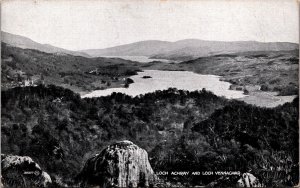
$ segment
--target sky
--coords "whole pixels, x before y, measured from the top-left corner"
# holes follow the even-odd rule
[[[104,48],[146,40],[152,40],[175,41],[185,39],[196,39],[220,41],[247,41],[252,40],[264,42],[290,42],[299,43],[299,3],[295,0],[198,0],[87,0],[3,0],[1,7],[1,30],[11,33],[25,36],[39,43],[45,43],[71,50],[96,49]]]

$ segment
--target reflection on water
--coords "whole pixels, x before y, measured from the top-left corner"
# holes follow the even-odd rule
[[[138,72],[138,75],[131,76],[130,78],[134,80],[134,84],[130,84],[129,88],[112,88],[104,90],[96,90],[92,92],[82,96],[83,97],[91,97],[106,96],[116,92],[124,93],[128,95],[135,96],[146,93],[153,92],[157,90],[163,90],[167,89],[171,87],[179,89],[191,91],[200,90],[204,88],[210,91],[219,96],[223,96],[227,98],[241,98],[247,95],[243,95],[243,91],[239,91],[229,90],[230,83],[219,80],[219,76],[209,75],[205,75],[197,74],[192,72],[184,71],[168,71],[150,70],[146,70],[143,72]],[[141,78],[144,76],[149,76],[152,78]]]

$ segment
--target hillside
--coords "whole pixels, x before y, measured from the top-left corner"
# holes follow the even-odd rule
[[[298,99],[273,109],[260,108],[233,100],[226,100],[204,90],[192,92],[171,89],[148,94],[134,98],[121,94],[114,94],[110,96],[90,99],[82,99],[76,94],[69,90],[54,86],[39,86],[35,87],[19,87],[2,92],[1,99],[1,133],[1,147],[3,153],[30,157],[36,162],[50,175],[53,182],[61,182],[74,185],[76,175],[81,171],[86,161],[112,142],[123,140],[130,140],[146,150],[149,154],[150,163],[154,171],[186,170],[190,171],[229,170],[245,172],[252,171],[256,177],[260,178],[266,186],[295,185],[298,179],[298,147],[290,147],[298,145]],[[167,181],[179,182],[190,185],[205,185],[219,178],[215,176],[160,176]],[[261,134],[257,135],[257,129]]]
[[[181,68],[202,74],[210,74],[222,76],[222,80],[232,83],[232,89],[241,88],[241,91],[245,89],[249,92],[258,90],[258,88],[263,91],[276,91],[280,93],[280,95],[291,95],[298,94],[298,90],[299,86],[298,81],[298,73],[299,59],[298,50],[292,50],[290,51],[261,51],[245,52],[230,54],[222,54],[206,57],[202,57],[194,60],[183,62],[178,65]]]
[[[299,48],[298,44],[283,42],[275,42],[265,43],[253,41],[221,42],[223,41],[209,41],[194,39],[187,39],[174,42],[158,41],[143,41],[119,46],[103,49],[97,49],[85,50],[81,51],[95,57],[104,56],[147,56],[153,58],[161,59],[180,60],[188,60],[193,59],[199,57],[209,56],[218,54],[231,53],[243,52],[250,51],[281,51],[298,49]]]
[[[59,54],[47,53],[36,50],[19,48],[10,46],[2,42],[2,52],[1,56],[2,60],[1,68],[1,77],[2,79],[1,88],[6,89],[18,86],[32,85],[41,83],[48,84],[53,84],[72,89],[73,91],[80,92],[90,91],[96,89],[103,89],[111,87],[122,87],[125,83],[123,79],[131,75],[134,75],[139,69],[137,66],[138,62],[133,62],[120,59],[96,58],[88,58],[80,56],[76,56],[65,54]]]
[[[25,49],[33,49],[48,53],[68,54],[76,56],[78,56],[91,57],[87,54],[82,52],[72,51],[61,48],[56,47],[48,44],[41,44],[30,39],[26,37],[9,33],[2,31],[1,32],[1,42],[3,42],[10,45],[11,46],[17,47]]]

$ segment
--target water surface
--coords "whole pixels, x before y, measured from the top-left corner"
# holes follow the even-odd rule
[[[174,88],[191,91],[200,90],[204,88],[210,91],[219,96],[223,96],[230,99],[235,98],[241,98],[247,96],[241,91],[229,90],[230,83],[219,80],[220,76],[210,75],[202,75],[187,71],[170,71],[148,70],[144,70],[144,72],[138,72],[138,74],[130,77],[135,82],[131,84],[130,83],[129,88],[111,88],[103,90],[96,90],[90,93],[84,95],[81,97],[95,97],[111,95],[114,92],[118,92],[133,96],[137,96],[138,95],[156,91],[157,90],[165,90],[171,87]],[[144,76],[149,76],[152,78],[141,78]]]
[[[176,61],[169,60],[165,59],[152,59],[146,56],[103,56],[101,57],[110,58],[119,58],[132,61],[136,61],[142,63],[146,63],[154,61],[159,61],[167,63],[170,63],[175,62],[176,64]]]

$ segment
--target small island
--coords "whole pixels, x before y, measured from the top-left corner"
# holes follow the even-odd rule
[[[150,76],[144,76],[141,78],[146,79],[153,78]]]
[[[126,78],[125,81],[124,87],[127,88],[130,86],[128,85],[134,83],[134,81],[130,78]]]

